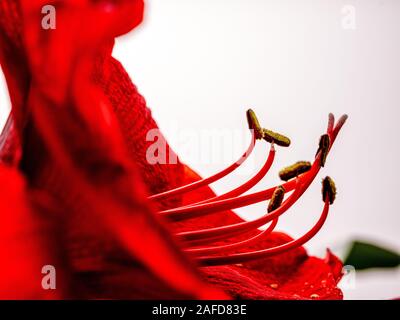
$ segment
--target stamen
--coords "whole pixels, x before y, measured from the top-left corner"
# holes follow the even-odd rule
[[[336,195],[336,187],[334,182],[333,179],[328,176],[322,180],[322,195],[323,201],[328,198],[331,205],[335,201]]]
[[[330,138],[328,134],[325,134],[320,137],[319,146],[319,147],[316,154],[316,157],[320,151],[321,153],[321,167],[324,167],[326,162],[327,156],[329,152],[330,144]]]
[[[329,209],[329,202],[328,198],[325,202],[324,208],[320,217],[318,221],[313,228],[309,230],[306,234],[299,238],[291,241],[282,245],[271,248],[242,253],[237,253],[224,256],[211,256],[196,258],[196,261],[202,266],[213,266],[244,263],[255,260],[262,259],[285,252],[303,245],[319,232],[325,222],[328,215]]]
[[[263,131],[263,139],[270,143],[274,143],[278,145],[283,147],[287,147],[290,146],[291,142],[289,138],[283,135],[264,128]]]
[[[297,176],[310,170],[312,166],[310,162],[306,161],[299,161],[292,165],[281,170],[279,173],[281,180],[286,181],[287,181]]]
[[[254,111],[252,109],[248,109],[246,113],[249,129],[254,131],[256,139],[262,139],[263,137],[263,130]]]
[[[204,266],[211,266],[231,264],[241,264],[253,260],[263,259],[275,255],[285,252],[300,246],[307,242],[319,232],[326,220],[329,210],[329,204],[333,202],[330,198],[330,192],[337,190],[332,180],[330,177],[326,177],[323,181],[328,181],[327,186],[323,188],[322,192],[324,200],[324,209],[318,221],[311,230],[310,230],[304,235],[296,240],[293,240],[285,244],[271,248],[249,252],[232,254],[226,256],[204,257],[197,258],[197,261]],[[253,241],[251,240],[260,236],[258,235],[247,241]]]
[[[231,198],[197,205],[166,210],[159,213],[174,221],[178,221],[211,214],[214,213],[246,206],[259,202],[270,199],[276,187],[268,189],[251,194],[235,198]],[[336,138],[347,117],[348,116],[342,116],[339,121],[338,125],[333,129],[331,138],[330,150]],[[283,184],[283,186],[288,193],[293,190],[296,184],[294,179]],[[315,177],[320,167],[320,153],[315,160],[313,165],[316,169]]]
[[[282,203],[284,198],[285,190],[282,186],[278,186],[275,190],[272,196],[268,206],[268,212],[271,212],[275,210],[279,207],[280,207]]]
[[[309,172],[303,174],[295,180],[288,181],[283,186],[287,193],[294,189],[293,193],[287,200],[283,202],[281,207],[254,221],[243,222],[226,226],[212,228],[179,233],[175,235],[182,240],[187,245],[197,245],[211,242],[221,239],[227,239],[234,236],[252,231],[256,228],[268,223],[277,218],[287,210],[305,191],[311,183],[319,171],[320,167],[321,154],[318,154]],[[169,218],[176,221],[223,211],[245,206],[265,200],[270,199],[276,188],[276,187],[236,198],[231,198],[213,202],[187,207],[172,209],[161,212]],[[329,150],[346,118],[342,117],[342,121],[333,129],[331,139],[332,143]]]
[[[265,197],[267,192],[272,199],[269,204],[268,213],[259,219],[220,227],[180,233],[176,235],[190,245],[198,245],[222,239],[227,239],[234,236],[252,231],[272,221],[271,225],[267,229],[248,239],[225,245],[209,247],[191,248],[185,251],[200,256],[197,261],[204,266],[231,264],[241,264],[248,261],[264,258],[287,251],[302,245],[314,236],[321,228],[327,217],[330,205],[335,200],[336,188],[331,178],[327,177],[323,180],[323,187],[322,192],[325,205],[320,218],[314,227],[301,238],[273,248],[226,255],[227,251],[244,247],[259,241],[273,230],[277,223],[279,216],[289,209],[306,190],[317,174],[340,129],[348,117],[343,115],[339,120],[337,125],[333,129],[333,124],[328,125],[329,135],[325,138],[321,138],[319,151],[313,164],[301,162],[283,170],[280,175],[289,180],[297,175],[296,184],[293,186],[293,180],[275,188],[268,189],[261,192],[233,199],[212,202],[201,205],[176,209],[185,211],[196,215],[196,210],[206,210],[205,214],[230,209],[229,206],[237,207],[247,205],[258,197]],[[282,203],[285,190],[290,191],[294,188],[294,192]],[[225,256],[201,256],[207,254],[215,254],[224,252]],[[306,166],[308,173],[301,172]],[[333,142],[327,145],[326,140]],[[330,116],[331,123],[334,117]]]
[[[211,257],[201,257],[196,260],[203,266],[211,266],[231,264],[241,264],[253,260],[262,259],[285,252],[300,246],[307,242],[319,232],[326,220],[329,210],[329,204],[333,204],[329,194],[336,190],[333,180],[329,177],[325,177],[324,182],[329,181],[322,191],[325,205],[322,213],[318,221],[313,228],[300,238],[296,240],[293,240],[285,244],[271,248],[249,252],[232,254],[231,255]],[[193,250],[191,250],[192,252],[203,253],[207,252],[208,254],[215,253],[222,250],[223,247],[234,248],[242,247],[243,244],[247,245],[251,244],[255,241],[259,241],[264,235],[263,232],[248,240],[242,241],[238,243],[226,246]],[[277,222],[277,218],[266,231],[269,232],[269,230],[274,228]]]

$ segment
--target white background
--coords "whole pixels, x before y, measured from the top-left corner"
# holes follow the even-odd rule
[[[278,148],[276,160],[271,172],[254,190],[259,190],[280,182],[276,175],[280,168],[298,160],[313,160],[320,134],[326,129],[327,113],[332,112],[338,116],[344,113],[349,114],[349,120],[333,148],[326,166],[318,179],[297,204],[282,219],[278,227],[296,238],[308,230],[319,216],[322,205],[319,179],[328,174],[335,179],[338,189],[338,196],[327,222],[317,236],[306,245],[312,254],[322,255],[326,246],[340,254],[346,241],[356,238],[374,241],[396,250],[400,248],[398,200],[399,160],[398,126],[400,97],[400,1],[356,0],[351,1],[325,0],[314,1],[218,0],[148,0],[145,23],[129,35],[118,40],[114,54],[124,65],[146,99],[161,128],[180,157],[206,177],[238,157],[248,141],[244,111],[250,106],[256,111],[263,125],[292,137],[292,146],[287,149]],[[355,289],[345,289],[345,298],[392,298],[400,296],[400,271],[388,272],[357,273]],[[260,144],[252,157],[242,169],[213,186],[218,193],[226,191],[245,181],[261,167],[267,152],[264,144]],[[250,219],[265,214],[266,203],[237,210],[239,214]],[[0,126],[4,121],[9,105],[3,85],[0,85]],[[349,5],[355,8],[355,29],[347,29],[344,7]],[[216,139],[209,142],[209,132],[231,132],[231,140]],[[213,159],[205,161],[203,155],[218,155]]]

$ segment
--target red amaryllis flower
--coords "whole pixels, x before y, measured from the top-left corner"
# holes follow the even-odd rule
[[[341,263],[329,250],[325,259],[310,257],[302,247],[322,226],[334,197],[334,183],[328,178],[324,180],[323,196],[324,204],[320,220],[307,234],[295,240],[282,233],[273,232],[279,218],[302,195],[318,173],[345,119],[341,118],[335,126],[332,114],[313,164],[299,163],[281,172],[281,177],[287,181],[283,185],[256,193],[243,195],[267,173],[274,159],[276,145],[288,146],[290,142],[286,137],[261,128],[253,112],[247,111],[252,136],[251,145],[239,161],[212,177],[202,179],[188,167],[180,163],[154,164],[147,161],[146,154],[151,142],[146,140],[147,131],[158,128],[144,101],[120,64],[111,57],[114,37],[127,32],[141,22],[143,10],[143,1],[109,1],[71,0],[57,4],[57,29],[45,30],[41,28],[41,8],[46,4],[43,0],[25,1],[0,0],[0,60],[8,85],[12,102],[12,112],[0,140],[1,213],[3,222],[0,227],[2,270],[8,276],[0,278],[0,298],[211,298],[304,299],[338,299],[343,296],[336,285],[341,276]],[[260,138],[273,144],[262,169],[245,184],[217,197],[207,185],[230,173],[242,163]],[[270,199],[267,213],[261,218],[247,223],[230,210]],[[57,271],[57,290],[48,291],[42,289],[40,268],[44,265],[54,265]],[[177,157],[161,135],[167,157]],[[257,228],[270,223],[264,232]]]

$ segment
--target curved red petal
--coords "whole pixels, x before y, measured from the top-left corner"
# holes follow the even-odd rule
[[[73,296],[85,287],[90,297],[111,297],[123,283],[114,284],[113,280],[130,281],[130,292],[134,296],[143,291],[142,285],[148,285],[169,293],[170,297],[217,298],[227,298],[225,294],[210,287],[202,281],[192,264],[182,253],[172,238],[155,216],[147,202],[145,188],[141,182],[135,165],[127,156],[126,146],[122,138],[118,122],[107,97],[93,80],[92,73],[99,55],[110,61],[110,45],[113,41],[113,37],[134,27],[141,20],[123,19],[127,13],[126,2],[110,2],[111,10],[98,7],[96,3],[81,1],[70,1],[57,11],[57,28],[53,33],[42,30],[38,21],[42,0],[21,3],[23,26],[22,43],[28,60],[18,61],[28,66],[30,78],[29,96],[22,107],[13,103],[13,111],[25,119],[24,126],[18,126],[18,132],[23,139],[21,169],[28,179],[32,190],[44,190],[59,207],[51,210],[63,223],[62,228],[63,242],[60,247],[70,267],[72,281],[71,288]],[[94,279],[99,280],[99,290],[90,290]],[[6,77],[11,81],[15,79],[15,75],[7,72]],[[128,8],[139,10],[141,1],[131,1],[139,7]],[[124,265],[136,265],[138,268],[124,269]],[[88,21],[92,21],[89,28],[84,27]],[[143,297],[153,297],[157,292]],[[17,92],[21,88],[16,87],[12,89]],[[9,60],[3,60],[6,66]],[[83,282],[76,283],[77,278]]]

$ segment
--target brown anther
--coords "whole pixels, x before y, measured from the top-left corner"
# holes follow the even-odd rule
[[[319,146],[319,147],[316,154],[316,157],[320,151],[321,153],[320,164],[323,168],[326,162],[327,156],[329,152],[330,144],[330,138],[328,134],[325,134],[320,137]]]
[[[329,200],[330,205],[331,203],[332,205],[336,197],[336,187],[334,182],[333,179],[328,176],[322,180],[322,193],[323,201],[327,200],[326,199],[327,196]]]
[[[284,198],[285,190],[283,186],[278,186],[274,191],[268,206],[268,212],[271,212],[275,210],[280,207],[282,203]]]
[[[283,169],[279,172],[279,176],[283,181],[287,181],[297,176],[310,170],[312,166],[310,162],[306,161],[299,161],[292,165]]]
[[[249,127],[250,130],[254,130],[255,135],[256,139],[262,139],[263,137],[263,130],[254,111],[252,109],[248,109],[246,113]]]
[[[289,138],[283,135],[264,128],[263,131],[263,139],[270,143],[274,143],[278,145],[283,147],[287,147],[290,146],[291,142]]]

